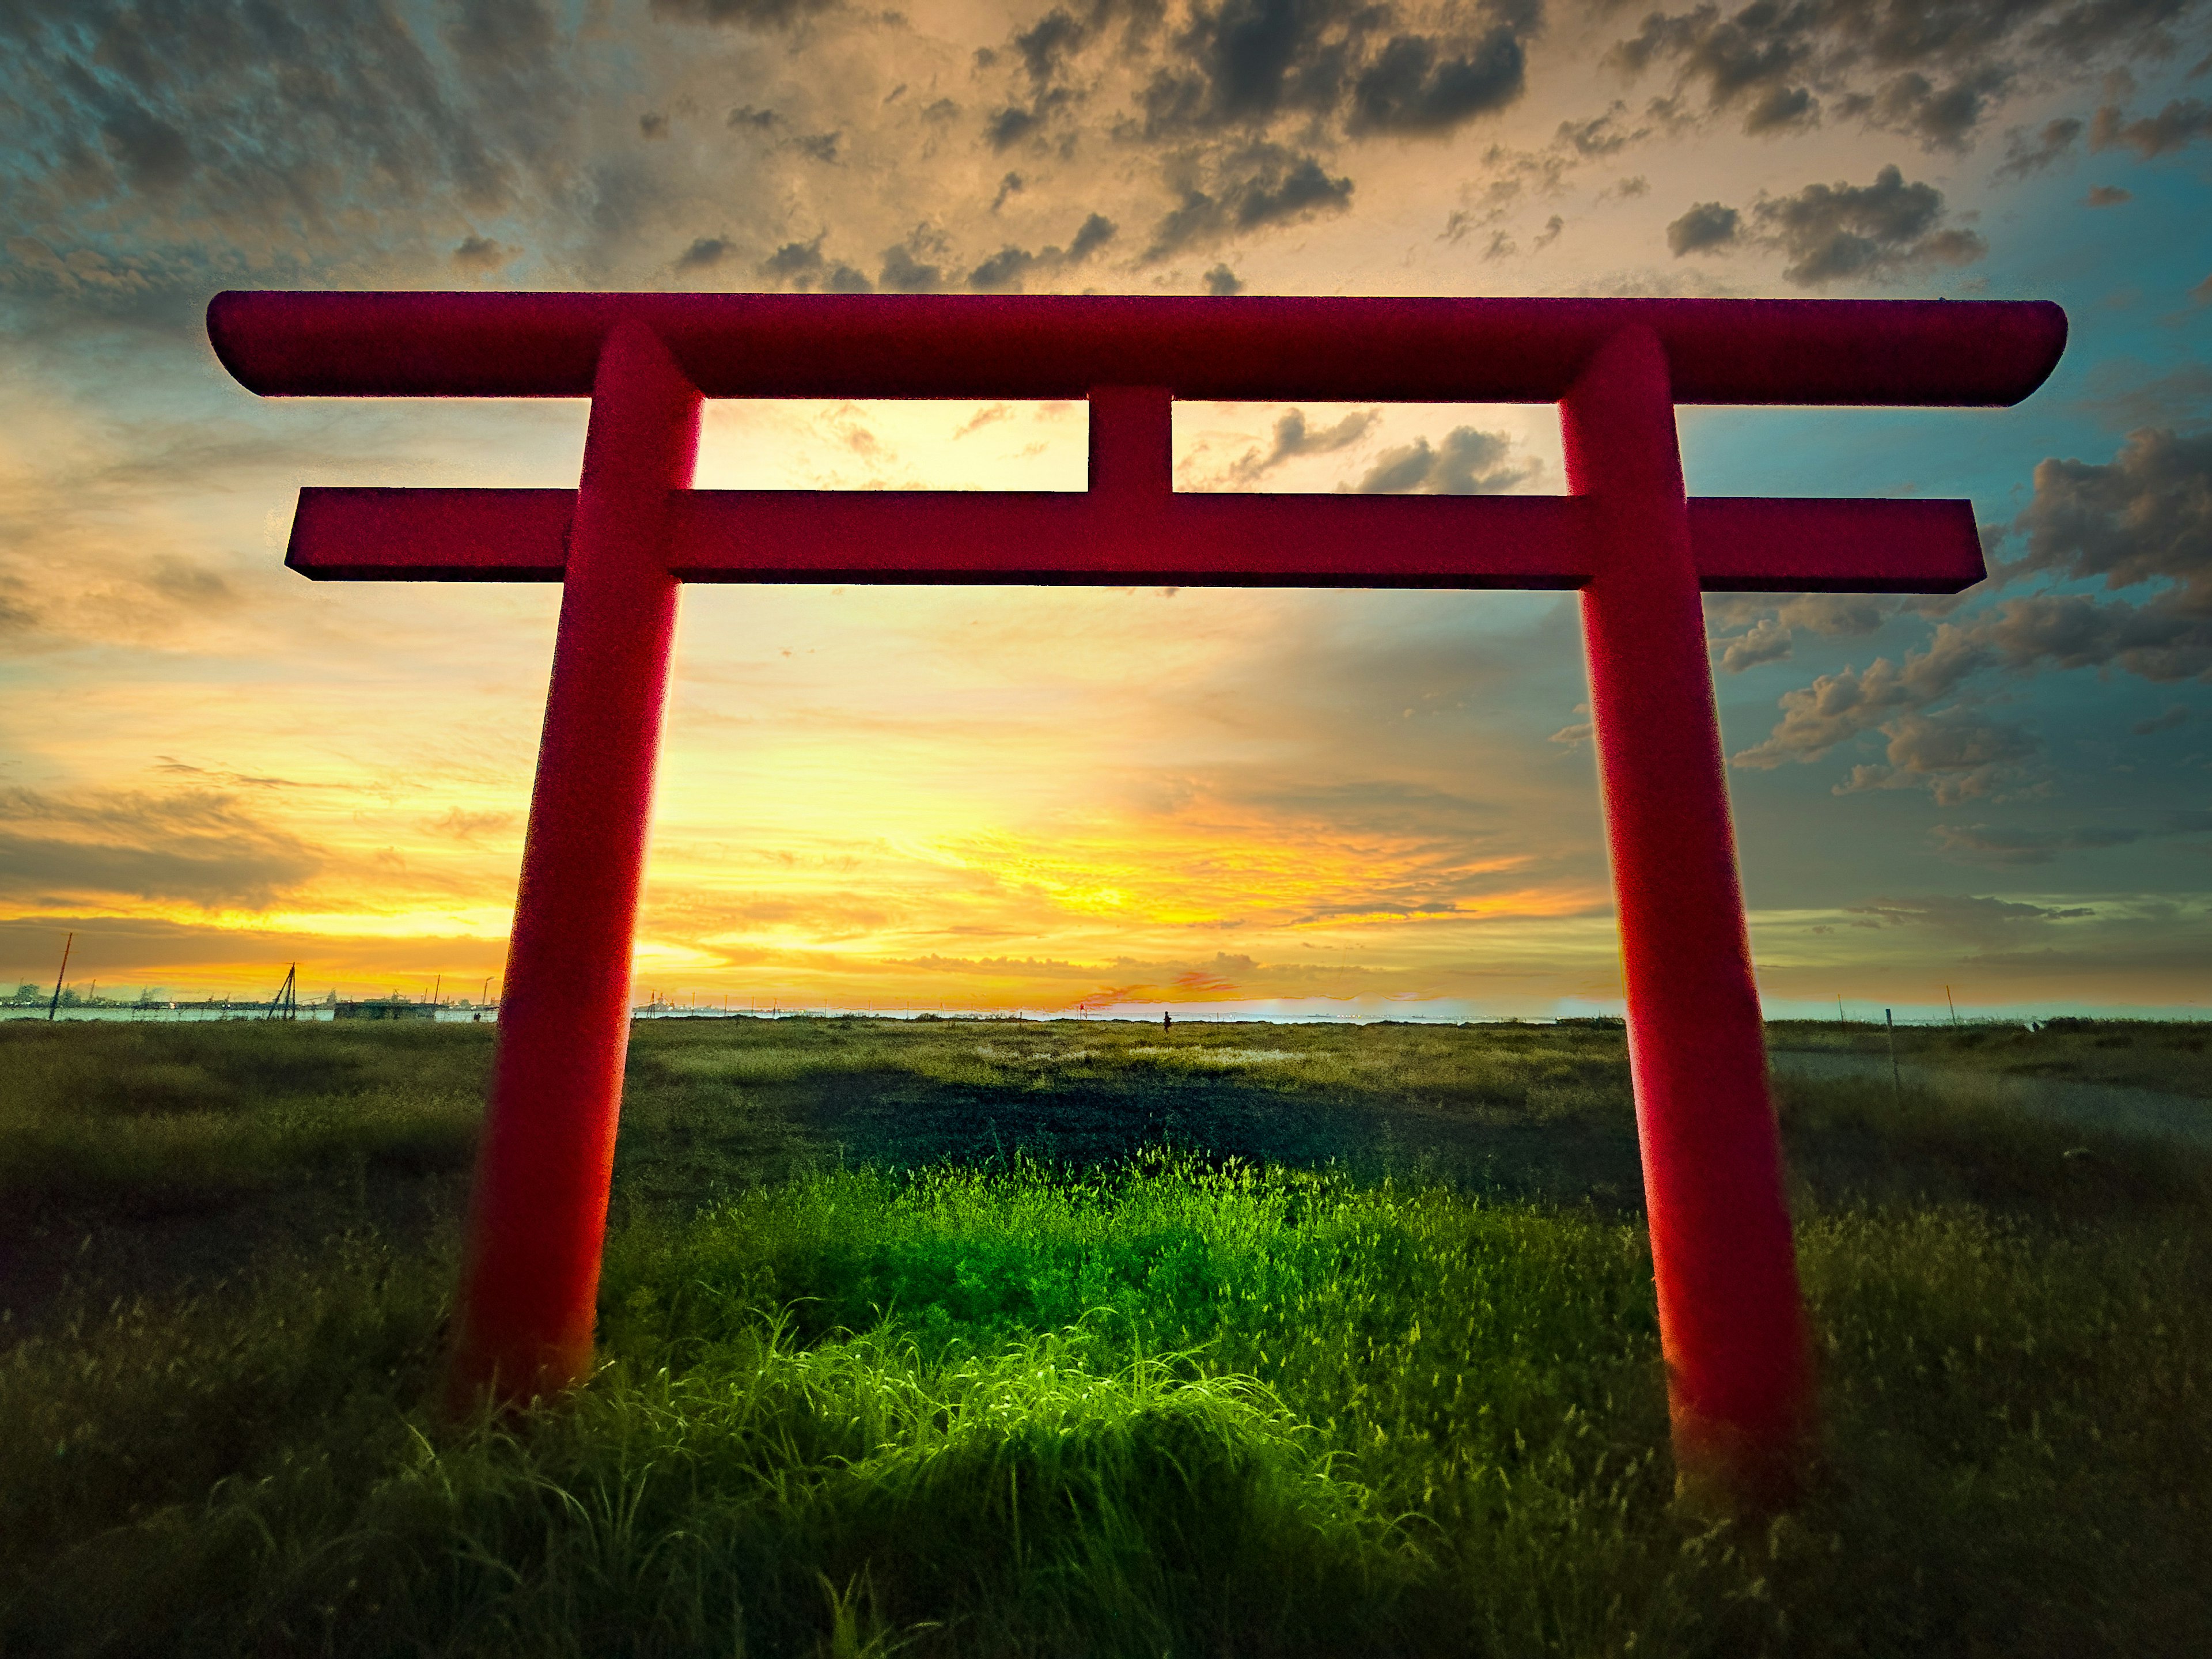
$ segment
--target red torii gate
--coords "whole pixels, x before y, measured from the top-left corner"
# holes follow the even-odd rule
[[[1719,747],[1699,590],[1955,592],[1984,574],[1968,501],[1685,499],[1674,413],[1676,404],[2009,405],[2040,386],[2063,350],[2065,315],[2051,303],[228,292],[208,311],[215,349],[241,384],[264,395],[592,398],[579,490],[304,489],[286,562],[313,579],[562,580],[564,590],[502,1000],[501,1030],[474,1188],[455,1353],[456,1389],[516,1400],[586,1376],[629,1022],[630,963],[679,581],[1579,588],[1594,715],[1620,920],[1634,1089],[1678,1468],[1741,1492],[1784,1477],[1811,1419],[1810,1370]],[[1239,401],[1559,402],[1571,495],[1548,498],[1178,494],[1172,487],[1170,417],[1173,397]],[[699,491],[690,489],[702,397],[1089,398],[1088,493]]]

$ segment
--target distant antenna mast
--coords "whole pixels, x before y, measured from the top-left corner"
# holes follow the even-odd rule
[[[49,1022],[54,1019],[61,1000],[67,964],[73,943],[74,933],[70,931],[65,940],[64,953],[49,1009]]]
[[[288,968],[287,977],[270,1006],[267,1018],[293,1020],[297,1018],[296,963]]]

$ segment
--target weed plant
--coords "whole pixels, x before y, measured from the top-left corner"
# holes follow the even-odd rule
[[[1792,1080],[1783,1092],[1826,1425],[1820,1468],[1802,1504],[1773,1522],[1726,1523],[1674,1505],[1645,1246],[1632,1203],[1530,1201],[1478,1160],[1448,1181],[1319,1162],[1250,1164],[1218,1144],[1054,1164],[1026,1152],[1071,1110],[1096,1138],[1176,1121],[1243,1135],[1253,1100],[1346,1115],[1387,1099],[1480,1137],[1606,1137],[1622,1112],[1617,1033],[1326,1032],[1229,1027],[1177,1054],[1142,1028],[908,1028],[789,1023],[642,1032],[633,1060],[623,1182],[601,1288],[601,1373],[574,1397],[514,1419],[445,1425],[428,1416],[453,1265],[450,1231],[406,1242],[359,1226],[264,1257],[250,1274],[183,1297],[83,1293],[0,1355],[0,1652],[16,1653],[1294,1655],[2203,1652],[2212,1628],[2212,1208],[2201,1160],[2019,1121],[1932,1092]],[[862,1142],[844,1166],[792,1158],[823,1123],[864,1133],[887,1097],[951,1125],[934,1158],[899,1162]],[[687,1195],[677,1174],[690,1157],[711,1172]]]

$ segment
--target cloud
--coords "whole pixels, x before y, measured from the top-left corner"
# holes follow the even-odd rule
[[[1540,27],[1540,7],[1528,3],[1394,9],[1357,0],[1222,0],[1218,5],[1194,4],[1141,94],[1147,135],[1157,137],[1230,127],[1264,128],[1281,118],[1322,122],[1352,135],[1445,133],[1517,100],[1525,89],[1525,41]]]
[[[146,585],[163,597],[198,611],[234,604],[239,595],[220,574],[190,560],[165,553],[155,557],[145,579]]]
[[[1927,649],[1823,676],[1780,698],[1783,717],[1765,739],[1732,756],[1732,764],[1757,769],[1815,759],[1869,732],[1888,738],[1884,763],[1856,766],[1838,793],[1926,785],[1944,802],[1989,796],[2016,779],[2035,745],[2020,728],[1995,722],[1974,708],[1970,681],[1989,671],[2028,675],[2047,669],[2117,668],[2154,683],[2212,678],[2212,432],[2190,435],[2148,428],[2131,434],[2109,464],[2049,457],[2036,467],[2032,501],[2003,534],[2026,540],[2022,557],[1996,568],[1999,585],[2043,574],[2067,581],[2100,580],[2106,592],[2142,586],[2154,590],[2141,605],[2087,593],[2042,592],[2007,599],[1955,622],[1940,623]]]
[[[475,846],[485,838],[503,839],[518,823],[518,815],[511,811],[472,811],[456,806],[425,823],[423,827],[433,834]]]
[[[1624,130],[1619,120],[1627,106],[1617,100],[1605,113],[1580,122],[1561,122],[1555,134],[1555,143],[1570,147],[1583,158],[1596,159],[1612,155],[1648,134],[1649,129]]]
[[[1350,447],[1366,435],[1379,417],[1374,410],[1351,412],[1330,426],[1314,428],[1303,410],[1292,409],[1278,418],[1269,448],[1263,453],[1256,448],[1249,450],[1229,468],[1229,479],[1233,484],[1248,485],[1284,463],[1300,457],[1334,453]]]
[[[1355,135],[1369,132],[1448,132],[1474,115],[1498,109],[1518,97],[1524,88],[1524,50],[1514,27],[1499,23],[1455,55],[1447,56],[1434,40],[1413,34],[1395,35],[1354,79],[1347,131]]]
[[[1942,191],[1925,183],[1906,183],[1899,168],[1888,165],[1867,185],[1812,184],[1789,198],[1760,198],[1750,209],[1756,232],[1747,237],[1738,211],[1718,203],[1698,203],[1667,228],[1668,243],[1675,256],[1723,250],[1751,241],[1782,251],[1790,260],[1782,274],[1797,286],[1817,287],[1847,279],[1881,280],[1912,267],[1935,263],[1964,264],[1983,257],[1988,246],[1975,232],[1942,227],[1946,215]]]
[[[1704,603],[1711,628],[1751,625],[1771,614],[1782,628],[1804,629],[1828,637],[1866,636],[1876,632],[1907,602],[1865,594],[1822,593],[1766,595],[1744,593],[1707,595]]]
[[[2069,117],[2054,119],[2046,124],[2031,142],[2023,130],[2014,129],[2008,136],[2008,156],[1997,170],[1997,177],[2025,178],[2045,169],[2067,153],[2085,129],[2081,119]]]
[[[262,909],[318,872],[326,862],[322,854],[289,833],[263,823],[228,793],[189,788],[166,794],[114,790],[60,797],[19,788],[0,791],[0,897],[46,908],[112,903],[121,899],[180,902],[207,909]]]
[[[687,21],[763,30],[787,28],[806,17],[829,9],[836,0],[651,0],[651,10],[655,16]]]
[[[2126,666],[2153,678],[2179,678],[2212,665],[2212,431],[2181,435],[2170,429],[2147,428],[2132,432],[2111,462],[2100,465],[2052,456],[2034,469],[2034,496],[2012,528],[2027,538],[2026,556],[2006,573],[2048,572],[2075,580],[2101,578],[2107,591],[2156,582],[2168,585],[2145,607],[2191,627],[2191,635],[2167,642],[2204,657],[2197,667],[2175,660],[2154,668],[2150,658]],[[2139,637],[2129,648],[2147,649],[2148,641]]]
[[[828,259],[821,251],[826,233],[805,242],[787,242],[758,264],[759,273],[769,281],[802,290],[812,289],[836,293],[866,293],[874,287],[865,276],[844,262]]]
[[[1990,826],[1986,824],[1938,825],[1933,830],[1943,850],[1971,862],[2011,866],[2051,863],[2061,852],[2104,849],[2132,844],[2142,838],[2142,830],[2129,828],[2084,828],[2050,830]]]
[[[495,240],[472,234],[466,237],[454,247],[451,257],[453,264],[465,270],[490,271],[507,263],[514,252]]]
[[[1455,428],[1434,447],[1425,436],[1382,454],[1354,488],[1356,494],[1407,493],[1467,495],[1504,493],[1534,476],[1538,465],[1532,461],[1516,465],[1509,459],[1513,444],[1508,435],[1464,426]]]
[[[1698,203],[1666,228],[1668,248],[1677,258],[1692,252],[1709,252],[1736,241],[1741,219],[1736,209],[1717,203]]]
[[[1846,908],[1845,914],[1864,918],[1876,927],[1925,927],[1961,940],[1986,946],[2018,941],[2027,930],[2042,928],[2054,923],[2092,918],[2098,914],[2093,907],[2053,907],[2002,899],[1992,896],[1928,895],[1911,897],[1876,899],[1866,905]]]
[[[732,250],[730,243],[725,237],[698,238],[673,262],[678,271],[692,271],[710,270],[717,266]]]
[[[1809,185],[1793,197],[1758,202],[1752,211],[1764,230],[1792,258],[1784,276],[1800,286],[1816,286],[1846,278],[1885,276],[1909,265],[1934,262],[1967,264],[1987,252],[1982,239],[1971,232],[1938,228],[1945,213],[1942,192],[1924,183],[1905,183],[1899,167],[1885,166],[1869,186]]]
[[[884,249],[878,280],[879,287],[890,292],[927,293],[936,291],[943,286],[943,270],[939,264],[922,262],[918,256],[925,246],[933,246],[936,240],[924,230],[917,230],[907,241]]]
[[[1928,149],[1964,149],[1995,105],[2022,77],[2045,78],[2077,71],[2087,62],[2132,54],[2160,56],[2172,48],[2163,26],[2181,12],[2180,0],[1961,0],[1933,8],[1912,0],[1803,0],[1791,5],[1753,4],[1730,9],[1705,3],[1680,12],[1648,11],[1633,33],[1613,43],[1607,60],[1632,77],[1671,70],[1671,91],[1655,106],[1671,111],[1700,92],[1707,116],[1735,115],[1746,133],[1758,135],[1811,126],[1826,112],[1872,127],[1910,134]]]
[[[1883,763],[1856,765],[1833,792],[1838,795],[1878,790],[1926,787],[1939,804],[1949,805],[1976,799],[2002,798],[2000,792],[2019,776],[2019,765],[2038,753],[2039,742],[2021,726],[1996,720],[1978,709],[1961,703],[1929,714],[1906,711],[1885,722],[1881,728],[1888,738]]]
[[[2125,430],[2141,427],[2176,427],[2212,416],[2212,365],[2185,362],[2168,371],[2118,390],[2083,399],[2086,406],[2094,411],[2100,420]]]
[[[2148,736],[2162,731],[2174,728],[2185,723],[2191,717],[2192,711],[2187,705],[2175,704],[2170,706],[2160,715],[2135,723],[2130,728],[2133,735]]]
[[[1791,654],[1793,636],[1790,629],[1774,617],[1761,617],[1748,631],[1732,640],[1717,642],[1722,649],[1722,667],[1725,672],[1740,673],[1765,663],[1784,659]]]
[[[988,291],[1018,287],[1023,273],[1038,263],[1038,256],[1021,248],[1007,246],[983,261],[968,274],[967,285],[976,291]]]
[[[2134,199],[2132,192],[2122,187],[2105,185],[2096,185],[2090,190],[2084,200],[2084,204],[2093,208],[2102,208],[2123,204]]]
[[[2117,106],[2108,105],[2097,109],[2091,129],[2090,149],[2100,151],[2118,148],[2130,149],[2146,160],[2181,149],[2212,131],[2212,104],[2191,100],[2170,101],[2157,115],[2128,121]]]
[[[1992,762],[2003,744],[1977,744],[1960,717],[1946,719],[1943,730],[1930,730],[1923,711],[1955,694],[1969,676],[1996,660],[1995,653],[1976,630],[1943,623],[1928,650],[1907,653],[1901,664],[1881,657],[1863,671],[1854,666],[1816,678],[1812,685],[1784,693],[1779,701],[1784,716],[1764,741],[1731,756],[1731,764],[1757,769],[1817,760],[1838,745],[1869,732],[1880,732],[1892,739],[1888,771],[1881,774],[1862,768],[1844,791],[1873,787],[1899,772],[1925,769],[1929,762],[1948,755],[1940,770],[1980,747],[1990,751],[1970,764],[1978,767]]]
[[[967,276],[967,286],[976,291],[995,291],[1018,288],[1024,276],[1034,269],[1051,272],[1081,263],[1113,240],[1119,228],[1113,221],[1092,212],[1079,228],[1066,250],[1053,245],[1036,252],[1008,244],[978,264]]]
[[[1206,273],[1206,292],[1212,297],[1230,297],[1242,292],[1247,284],[1224,263],[1217,264]]]
[[[1178,204],[1158,221],[1144,258],[1153,262],[1188,248],[1207,245],[1231,235],[1345,210],[1355,187],[1349,176],[1331,178],[1316,158],[1284,151],[1272,146],[1259,146],[1224,158],[1212,191],[1187,186]]]

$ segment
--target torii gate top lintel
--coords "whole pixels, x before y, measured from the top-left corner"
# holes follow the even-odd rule
[[[1564,400],[1607,339],[1643,328],[1659,343],[1668,403],[1989,405],[2017,402],[2045,379],[2065,343],[2065,313],[2046,302],[1669,300],[1243,299],[480,293],[224,293],[210,305],[209,331],[222,362],[251,389],[272,396],[581,397],[595,391],[605,343],[623,323],[641,325],[696,394],[707,397],[1068,398],[1091,400],[1091,483],[1082,492],[679,491],[672,503],[664,557],[683,580],[1583,588],[1600,564],[1588,502],[1563,498],[1182,494],[1173,488],[1170,399],[1545,402]],[[1687,505],[1698,585],[1709,591],[1957,592],[1984,574],[1970,505],[1917,499],[1695,499]],[[574,490],[303,489],[287,562],[316,579],[562,580],[566,572]]]
[[[464,292],[315,293],[229,291],[209,306],[209,332],[222,363],[247,388],[269,396],[589,397],[602,340],[621,319],[641,320],[662,341],[691,383],[707,398],[1077,398],[1103,385],[1169,386],[1179,398],[1220,401],[1553,402],[1562,398],[1604,340],[1632,324],[1650,326],[1665,350],[1675,404],[2007,406],[2034,392],[2057,362],[2068,335],[2064,311],[2052,302],[1687,299],[1241,298]]]

